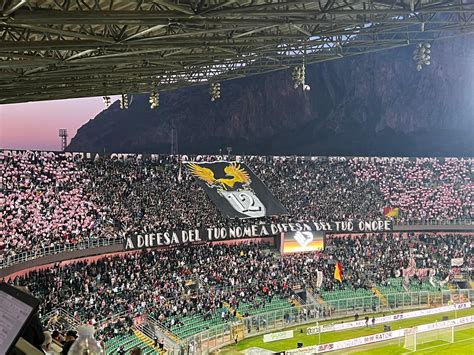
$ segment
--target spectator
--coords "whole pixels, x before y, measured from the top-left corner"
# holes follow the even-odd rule
[[[44,340],[42,345],[42,349],[45,354],[48,355],[55,355],[54,351],[53,351],[51,346],[52,342],[52,336],[50,332],[49,331],[45,331],[47,332],[44,332]]]
[[[64,343],[64,339],[61,334],[58,330],[54,330],[52,333],[52,339],[57,342],[57,344],[63,345],[62,344]]]
[[[63,355],[67,355],[72,345],[77,338],[78,337],[76,331],[70,330],[66,332],[66,335],[65,340],[61,354]]]

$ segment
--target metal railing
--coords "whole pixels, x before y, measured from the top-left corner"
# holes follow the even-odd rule
[[[98,324],[102,324],[113,323],[118,320],[121,319],[125,318],[130,313],[127,311],[123,311],[119,313],[115,313],[109,316],[103,318],[97,321]],[[83,319],[80,320],[84,321]]]
[[[152,339],[156,336],[158,338],[163,338],[165,347],[167,350],[168,354],[179,351],[180,347],[180,339],[176,336],[169,330],[162,326],[159,321],[147,315],[145,321],[135,327],[146,335]]]
[[[42,317],[43,323],[49,328],[53,328],[57,330],[62,330],[66,331],[71,329],[75,329],[82,323],[76,319],[72,314],[62,308],[58,308],[48,313]]]
[[[4,256],[4,260],[0,260],[0,269],[2,269],[10,266],[50,255],[56,255],[61,253],[107,246],[116,245],[120,245],[124,242],[120,236],[116,238],[106,238],[88,239],[82,242],[75,244],[69,244],[57,245],[53,247],[48,247],[37,250],[25,252],[15,255]]]
[[[407,226],[412,225],[414,226],[425,225],[429,226],[434,225],[443,225],[447,226],[456,225],[474,225],[474,219],[469,219],[464,219],[444,220],[428,219],[430,220],[419,219],[415,220],[395,221],[394,222],[395,225],[403,226]]]

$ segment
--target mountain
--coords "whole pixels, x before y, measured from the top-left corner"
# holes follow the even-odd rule
[[[221,83],[221,99],[211,103],[207,86],[198,86],[160,93],[160,107],[154,110],[149,109],[148,95],[134,95],[129,110],[121,110],[117,101],[80,128],[68,147],[69,151],[145,152],[170,153],[171,126],[175,126],[178,133],[179,153],[217,153],[220,148],[231,146],[235,154],[316,155],[474,156],[474,36],[467,36],[432,43],[432,64],[417,72],[412,58],[413,46],[309,65],[306,69],[306,82],[312,87],[309,92],[294,89],[290,70],[274,72]]]

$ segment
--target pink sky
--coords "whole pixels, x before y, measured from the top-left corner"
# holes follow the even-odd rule
[[[101,97],[86,98],[50,101],[0,105],[0,149],[60,150],[61,146],[58,131],[61,128],[66,128],[68,132],[68,143],[82,125],[94,117],[105,108]],[[112,97],[112,102],[116,100],[119,97]]]

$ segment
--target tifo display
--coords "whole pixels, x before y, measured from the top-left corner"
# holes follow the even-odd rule
[[[225,161],[218,161],[211,163],[186,163],[189,171],[197,180],[210,198],[218,208],[223,216],[231,218],[254,218],[270,216],[286,215],[289,213],[278,200],[276,200],[269,190],[253,172],[244,163],[236,163]]]
[[[141,249],[154,247],[173,246],[189,243],[246,239],[250,238],[280,236],[283,240],[283,245],[288,247],[292,241],[300,244],[298,252],[316,250],[322,250],[323,246],[322,240],[324,233],[318,231],[324,231],[328,233],[339,233],[386,232],[392,230],[392,222],[379,220],[371,222],[327,222],[275,223],[267,224],[261,223],[250,225],[237,226],[214,228],[199,229],[183,231],[152,232],[143,235],[139,234],[130,235],[125,237],[123,242],[125,250]],[[312,245],[312,249],[308,249],[306,244],[316,237],[316,239]]]
[[[245,338],[255,336],[270,349],[285,341],[346,330],[356,331],[375,323],[402,321],[452,311],[467,311],[474,294],[467,290],[474,261],[474,235],[468,228],[474,209],[473,159],[448,158],[272,157],[247,156],[243,157],[88,154],[2,151],[0,169],[3,178],[0,199],[6,205],[0,212],[0,261],[8,284],[27,287],[40,302],[37,316],[44,327],[67,338],[57,340],[66,349],[73,341],[80,324],[93,324],[107,354],[121,354],[139,347],[144,353],[201,354],[233,342],[234,351]],[[447,340],[434,328],[427,331],[421,325],[409,330],[399,330],[325,342],[317,346],[285,351],[294,352],[322,352],[404,337],[407,349],[432,339]],[[55,248],[65,246],[82,259],[67,260],[68,252],[54,255]],[[101,241],[105,255],[88,246],[87,241]],[[287,328],[306,324],[305,333]],[[82,329],[83,337],[92,336],[90,328]],[[348,316],[357,318],[343,321],[336,320]]]
[[[196,160],[207,162],[223,159],[219,156],[179,157],[175,156],[117,154],[105,155],[78,153],[58,153],[11,151],[0,151],[0,170],[3,187],[0,195],[5,207],[0,213],[4,226],[0,232],[0,262],[10,255],[28,251],[37,253],[44,248],[64,244],[74,245],[89,239],[134,237],[158,233],[188,231],[205,228],[228,228],[242,225],[241,221],[222,217],[182,161]],[[471,219],[473,212],[473,158],[416,158],[270,157],[246,156],[234,158],[246,163],[288,211],[289,215],[276,218],[266,217],[252,220],[265,223],[314,222],[340,222],[339,232],[350,231],[347,222],[354,221],[372,222],[385,218],[384,207],[398,208],[397,217],[389,217],[399,222],[428,220],[449,221],[462,218]],[[363,224],[363,232],[376,231]],[[212,237],[222,237],[221,233]]]

